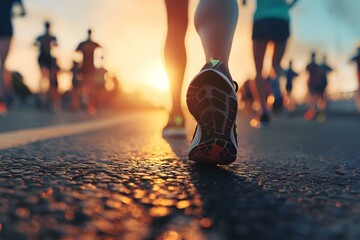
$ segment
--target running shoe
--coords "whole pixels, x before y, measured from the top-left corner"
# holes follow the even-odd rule
[[[0,102],[0,117],[5,117],[7,114],[7,107],[5,103],[4,102]]]
[[[323,123],[326,122],[327,119],[326,112],[322,110],[323,111],[320,111],[316,118],[319,123]]]
[[[182,116],[176,116],[174,117],[169,117],[168,123],[167,124],[162,131],[162,136],[165,138],[186,138],[186,134],[184,117]]]
[[[304,116],[304,120],[307,121],[312,121],[315,117],[316,119],[317,113],[317,112],[311,109],[309,110],[306,112],[305,112]]]
[[[91,105],[89,106],[88,106],[86,110],[89,115],[94,116],[98,114],[98,111],[96,107]]]
[[[260,117],[260,123],[263,125],[268,125],[270,122],[270,115],[268,111],[264,111]]]
[[[189,110],[197,122],[197,124],[192,141],[190,146],[188,155],[189,159],[198,162],[217,164],[229,164],[235,160],[237,155],[237,139],[236,120],[238,105],[238,101],[236,93],[237,89],[237,83],[233,81],[228,70],[222,62],[213,58],[203,67],[199,74],[197,74],[191,82],[188,89],[186,99]]]

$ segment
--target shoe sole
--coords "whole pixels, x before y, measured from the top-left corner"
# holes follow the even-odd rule
[[[237,141],[233,132],[236,127],[236,118],[238,106],[237,97],[232,85],[225,82],[220,72],[210,69],[202,72],[195,77],[190,84],[187,93],[186,99],[189,110],[197,122],[201,132],[201,139],[198,139],[190,148],[189,153],[189,159],[198,162],[202,162],[216,164],[228,164],[236,160],[237,152]]]

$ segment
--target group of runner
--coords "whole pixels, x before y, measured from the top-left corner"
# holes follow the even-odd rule
[[[214,164],[227,164],[235,160],[237,155],[237,141],[236,120],[238,105],[237,91],[239,86],[232,79],[228,64],[239,12],[237,0],[200,0],[196,10],[194,19],[196,29],[201,39],[206,60],[204,66],[191,82],[187,90],[186,101],[190,112],[198,123],[189,150],[189,159],[202,162],[210,162]],[[285,71],[280,64],[287,46],[287,41],[290,35],[290,15],[289,10],[296,4],[297,0],[251,0],[256,2],[256,9],[254,16],[252,40],[254,61],[256,70],[254,97],[261,104],[255,119],[260,125],[268,125],[271,120],[267,100],[267,79],[273,86],[274,95],[282,94],[278,84],[280,76],[284,75]],[[184,42],[188,24],[188,0],[164,0],[166,4],[168,28],[164,52],[166,67],[170,82],[173,104],[168,123],[163,130],[164,137],[185,136],[185,120],[181,107],[181,90],[186,66],[187,58]],[[91,30],[88,30],[88,39],[80,44],[76,50],[82,53],[83,59],[79,70],[75,62],[73,70],[74,76],[73,85],[78,86],[77,76],[82,74],[82,87],[88,99],[88,108],[91,113],[94,106],[94,92],[95,80],[94,51],[101,46],[91,39]],[[12,4],[18,2],[22,8],[21,16],[25,12],[20,0],[1,0],[0,5],[1,72],[0,91],[0,112],[5,109],[4,64],[10,44],[12,29],[10,18]],[[46,23],[46,33],[37,39],[36,44],[40,47],[39,63],[43,76],[48,78],[53,89],[57,87],[56,73],[59,69],[51,49],[57,45],[55,37],[50,34],[50,24]],[[314,79],[319,75],[318,65],[314,62],[309,64],[307,68],[309,72],[309,88],[315,99],[318,94],[323,92],[325,85],[318,85]],[[267,75],[263,76],[263,65],[266,51],[271,44],[274,50],[271,59],[271,72]],[[292,79],[296,76],[296,72],[287,70],[288,77]],[[54,93],[52,97],[54,103],[58,101]],[[247,5],[248,0],[242,0],[242,5]],[[328,73],[331,69],[325,70],[322,66],[321,71]],[[290,94],[291,85],[290,81],[287,87]],[[358,58],[353,59],[359,62]]]
[[[188,109],[195,119],[197,124],[189,150],[189,159],[200,162],[208,162],[218,164],[227,164],[235,160],[237,151],[236,116],[238,101],[236,93],[238,86],[232,79],[228,63],[239,12],[237,0],[218,1],[214,0],[200,0],[196,10],[194,20],[196,29],[202,42],[206,63],[197,75],[191,81],[187,91],[186,98]],[[283,98],[279,83],[280,76],[287,76],[286,95],[290,108],[291,103],[292,81],[298,74],[293,70],[291,62],[287,70],[283,69],[280,64],[286,49],[288,39],[290,35],[290,10],[299,1],[295,0],[251,0],[256,2],[256,8],[253,18],[252,42],[256,76],[254,81],[247,81],[241,90],[245,97],[251,101],[256,100],[260,105],[255,118],[251,119],[250,124],[257,122],[252,126],[260,127],[268,125],[271,121],[270,109],[268,105],[269,85],[274,98],[272,109],[282,108]],[[184,40],[188,24],[188,0],[181,1],[175,0],[165,0],[167,15],[168,29],[164,51],[165,63],[172,91],[173,103],[168,122],[162,131],[163,137],[186,137],[185,120],[181,107],[181,87],[183,82],[187,59]],[[321,64],[315,63],[315,53],[313,59],[306,68],[309,75],[308,84],[310,95],[309,111],[305,115],[305,119],[312,119],[318,110],[324,108],[325,104],[319,105],[319,100],[324,100],[324,92],[327,85],[327,74],[333,70],[325,63]],[[266,51],[271,44],[273,48],[273,53],[271,57],[271,71],[264,76],[263,65]],[[249,0],[241,0],[242,5],[247,5]],[[360,61],[360,54],[354,61]]]
[[[269,109],[276,111],[285,107],[290,111],[294,110],[295,106],[295,102],[292,95],[293,81],[298,75],[293,69],[293,64],[290,60],[288,69],[283,69],[280,64],[286,49],[288,39],[290,35],[290,10],[297,2],[297,0],[292,1],[276,0],[256,0],[256,10],[253,17],[253,32],[252,36],[253,44],[253,53],[256,72],[256,76],[254,81],[247,80],[240,90],[242,93],[242,98],[246,106],[252,105],[252,102],[256,100],[261,105],[258,114],[255,118],[261,125],[267,125],[270,121]],[[185,35],[188,24],[188,1],[183,1],[165,0],[168,19],[168,25],[167,40],[165,46],[165,62],[172,89],[173,101],[173,108],[169,115],[169,121],[163,131],[164,135],[184,134],[183,127],[185,123],[181,108],[180,99],[180,93],[186,65],[186,54],[184,40]],[[309,111],[303,116],[307,120],[311,120],[320,112],[326,107],[325,91],[327,84],[327,76],[333,69],[328,66],[325,56],[322,63],[316,63],[314,54],[314,58],[305,69],[308,73],[309,105]],[[268,75],[264,75],[263,66],[266,50],[272,44],[274,50],[271,59],[271,70]],[[286,82],[285,91],[280,90],[280,82],[279,77],[286,77]],[[208,45],[213,44],[219,39],[217,39],[203,43]],[[243,0],[242,4],[247,5],[249,0]],[[359,61],[360,57],[354,57],[353,61]],[[268,101],[269,95],[272,95],[272,101]],[[208,18],[206,22],[211,22]]]
[[[307,81],[308,92],[307,96],[308,108],[304,115],[305,120],[310,121],[317,117],[320,120],[324,118],[327,105],[327,98],[326,89],[328,85],[328,76],[334,69],[328,64],[326,55],[323,56],[322,61],[318,61],[316,52],[312,52],[310,56],[310,61],[304,70],[306,71],[308,76]],[[293,80],[298,77],[301,72],[294,71],[293,66],[293,62],[291,59],[288,64],[288,68],[284,70],[283,75],[286,81],[285,86],[285,91],[280,91],[276,90],[279,86],[280,83],[276,80],[268,78],[266,82],[266,98],[271,97],[273,101],[268,101],[268,108],[271,108],[275,111],[283,107],[290,113],[295,110],[295,101],[293,95]],[[241,99],[244,106],[244,110],[247,115],[252,115],[254,110],[253,105],[255,99],[255,86],[254,81],[249,79],[245,81],[240,89]],[[359,111],[360,111],[360,47],[358,47],[356,53],[349,59],[349,63],[355,63],[357,68],[357,74],[358,86],[359,86],[355,92],[354,101]]]
[[[326,107],[326,96],[325,92],[328,84],[328,74],[334,70],[328,65],[325,55],[323,58],[322,62],[318,64],[315,51],[311,55],[310,61],[304,70],[308,76],[307,82],[309,109],[304,115],[304,119],[310,121],[319,114],[323,113]],[[281,89],[279,79],[274,79],[268,78],[266,82],[266,87],[267,108],[272,109],[273,113],[284,108],[290,113],[295,110],[295,102],[293,94],[293,80],[298,77],[300,73],[296,72],[293,68],[293,61],[289,60],[288,68],[283,71],[282,76],[286,80],[284,89]],[[255,100],[254,95],[254,84],[252,80],[247,80],[240,89],[242,102],[243,100],[245,112],[250,116],[253,112],[253,104]]]
[[[71,69],[72,77],[71,101],[70,106],[73,111],[80,107],[80,96],[79,91],[81,91],[81,95],[85,101],[87,112],[94,115],[97,111],[96,102],[96,96],[95,92],[97,88],[97,83],[102,82],[107,71],[103,67],[99,68],[96,68],[94,62],[94,52],[102,46],[92,40],[92,31],[90,28],[87,33],[87,39],[79,44],[75,51],[80,53],[82,60],[80,63],[73,61],[73,65]],[[41,71],[41,78],[39,87],[40,105],[47,105],[50,103],[54,110],[58,112],[61,108],[61,101],[58,89],[58,79],[57,77],[60,70],[54,53],[54,48],[57,47],[57,38],[50,33],[50,22],[45,22],[45,33],[37,38],[35,44],[39,49],[39,54],[38,61]],[[44,85],[44,81],[48,81],[48,91]]]
[[[267,105],[267,87],[266,80],[270,79],[275,82],[279,79],[280,75],[284,72],[280,65],[282,59],[285,51],[288,39],[290,35],[290,17],[289,10],[296,4],[297,0],[288,1],[282,0],[256,0],[257,7],[253,18],[254,21],[252,39],[254,61],[256,70],[255,85],[253,88],[253,94],[260,104],[260,108],[255,119],[260,123],[264,125],[269,124],[270,120],[270,114]],[[188,23],[188,1],[165,0],[166,10],[167,8],[168,29],[164,53],[166,66],[172,91],[173,101],[173,108],[169,115],[169,120],[163,131],[163,136],[185,135],[184,125],[185,123],[181,108],[180,99],[181,86],[183,81],[186,64],[186,54],[184,41]],[[228,61],[238,16],[238,5],[236,0],[226,0],[223,6],[219,6],[212,0],[201,0],[197,8],[195,15],[195,26],[202,41],[206,59],[209,63],[212,58],[222,61],[223,64],[221,72],[226,75],[232,82],[228,66]],[[263,66],[266,49],[273,44],[274,50],[271,59],[271,73],[267,76],[263,76]],[[248,5],[247,0],[243,0],[241,4]]]
[[[96,68],[94,62],[94,52],[102,46],[92,40],[92,32],[89,28],[87,39],[79,44],[75,51],[81,54],[81,60],[79,63],[74,61],[72,69],[70,70],[73,76],[72,81],[73,88],[71,94],[71,108],[74,109],[78,108],[80,104],[80,97],[79,92],[81,92],[82,99],[87,111],[91,114],[97,113],[96,98],[97,94],[95,94],[99,83],[104,84],[104,78],[106,71],[103,67]],[[53,50],[58,46],[57,39],[51,32],[51,26],[50,22],[45,22],[45,33],[36,38],[34,45],[39,48],[38,62],[41,72],[41,78],[39,82],[39,97],[38,106],[47,106],[56,112],[60,111],[61,107],[61,98],[58,87],[58,75],[61,70],[57,62],[56,55]],[[16,5],[20,6],[20,16],[25,16],[26,12],[23,4],[21,0],[0,0],[0,81],[0,115],[6,115],[9,103],[8,100],[13,93],[12,87],[11,74],[9,71],[5,71],[5,64],[11,44],[11,40],[13,35],[13,28],[11,19],[13,15],[13,6]]]

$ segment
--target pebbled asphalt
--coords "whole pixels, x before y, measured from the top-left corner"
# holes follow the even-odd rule
[[[239,151],[237,161],[229,166],[217,167],[197,165],[187,160],[188,139],[162,139],[161,130],[167,121],[165,112],[155,111],[144,115],[137,120],[106,129],[73,136],[53,139],[0,151],[0,239],[180,239],[355,239],[360,239],[360,149],[359,145],[360,123],[359,118],[331,119],[321,124],[317,122],[305,122],[300,118],[275,117],[271,126],[265,129],[252,129],[245,117],[238,118],[239,134]]]

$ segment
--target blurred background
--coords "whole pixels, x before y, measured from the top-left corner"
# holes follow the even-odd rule
[[[107,0],[103,1],[93,0],[24,0],[27,16],[23,18],[14,18],[13,22],[15,31],[12,48],[7,61],[7,69],[17,71],[23,75],[25,84],[34,92],[38,91],[40,75],[40,70],[37,62],[38,50],[34,45],[36,37],[44,32],[44,21],[51,21],[51,33],[57,37],[58,46],[54,51],[61,69],[70,69],[75,56],[74,51],[79,43],[87,38],[87,29],[91,28],[93,32],[93,40],[103,46],[104,67],[113,75],[117,76],[125,93],[136,94],[158,106],[169,108],[171,103],[168,82],[163,63],[163,50],[166,32],[166,12],[163,0]],[[300,77],[294,82],[294,98],[303,99],[307,93],[305,68],[310,59],[310,51],[316,51],[320,60],[325,53],[329,64],[335,70],[329,75],[328,94],[353,91],[357,89],[356,66],[349,62],[359,43],[360,35],[360,26],[357,22],[360,1],[354,0],[300,0],[296,6],[291,11],[292,20],[290,41],[283,60],[283,66],[287,67],[288,60],[292,59],[295,71],[300,73]],[[230,67],[234,78],[240,85],[246,80],[255,76],[255,71],[252,54],[251,41],[252,19],[256,1],[250,1],[246,6],[240,6],[239,18],[230,61]],[[194,28],[193,21],[194,12],[198,1],[190,1],[189,14],[190,24],[186,42],[188,53],[188,60],[184,90],[192,78],[204,64],[204,56],[200,40]],[[59,88],[61,92],[67,92],[71,87],[71,73],[62,71],[59,75]],[[110,89],[114,86],[110,83],[106,86]]]

